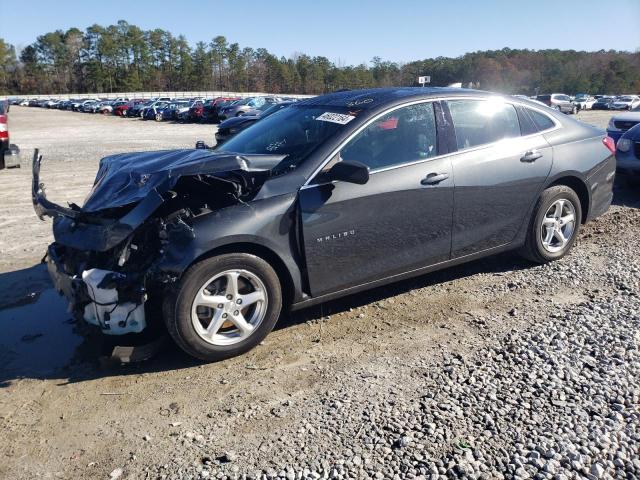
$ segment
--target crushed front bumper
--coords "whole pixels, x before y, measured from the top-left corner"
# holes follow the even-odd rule
[[[144,305],[147,299],[146,291],[135,274],[126,274],[93,268],[84,270],[79,274],[72,274],[67,272],[63,256],[64,248],[54,243],[48,247],[46,259],[47,267],[55,289],[68,299],[70,310],[75,316],[101,328],[103,333],[111,335],[121,335],[131,333],[138,333],[145,329],[146,322]]]

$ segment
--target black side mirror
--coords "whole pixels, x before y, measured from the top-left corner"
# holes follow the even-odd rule
[[[338,180],[362,185],[367,183],[369,179],[369,168],[361,162],[355,161],[340,161],[331,168],[328,173],[329,180]]]

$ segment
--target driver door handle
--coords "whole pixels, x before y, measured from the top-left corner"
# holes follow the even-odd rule
[[[421,184],[424,185],[435,185],[449,178],[449,174],[447,173],[438,173],[432,172],[434,173],[429,173],[426,177],[421,180]]]
[[[523,156],[520,158],[521,162],[530,163],[531,163],[538,159],[542,157],[543,155],[541,152],[535,149],[533,149],[525,152]]]

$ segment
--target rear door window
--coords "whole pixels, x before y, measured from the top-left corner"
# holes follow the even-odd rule
[[[517,114],[513,105],[497,100],[468,100],[451,100],[447,102],[450,110],[456,135],[457,148],[460,150],[492,143],[507,138],[520,137],[521,131]]]

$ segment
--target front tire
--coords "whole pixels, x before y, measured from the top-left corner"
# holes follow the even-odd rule
[[[545,263],[559,259],[565,256],[572,247],[579,232],[582,217],[581,204],[579,198],[574,190],[564,185],[558,185],[546,189],[540,197],[537,203],[529,225],[526,241],[522,251],[523,256],[537,263]]]
[[[273,328],[279,317],[282,307],[282,294],[280,282],[274,269],[264,260],[254,255],[241,253],[220,255],[203,260],[190,267],[181,280],[175,297],[165,303],[164,313],[167,329],[177,344],[188,354],[205,361],[216,361],[236,356],[248,351],[262,341]]]

